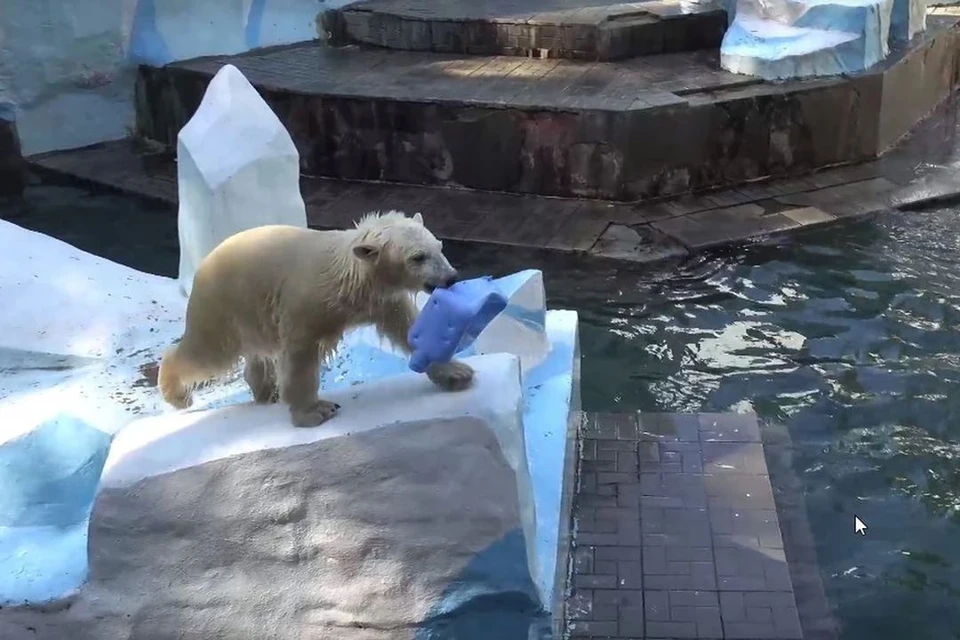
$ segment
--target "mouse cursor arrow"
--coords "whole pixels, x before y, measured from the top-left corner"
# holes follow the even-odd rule
[[[854,515],[854,530],[855,534],[864,535],[866,531],[867,527],[863,521],[858,517]]]

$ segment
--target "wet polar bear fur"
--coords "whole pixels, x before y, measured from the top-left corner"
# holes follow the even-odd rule
[[[191,406],[193,387],[231,372],[242,356],[245,361],[244,377],[257,403],[284,402],[289,406],[293,424],[300,427],[318,426],[334,415],[340,406],[318,398],[320,364],[333,353],[347,329],[368,324],[408,355],[407,333],[418,312],[413,299],[415,292],[451,285],[458,276],[442,252],[442,244],[424,227],[420,213],[410,218],[397,211],[367,215],[352,230],[320,231],[275,224],[246,230],[226,239],[204,259],[196,272],[186,311],[185,331],[179,343],[163,354],[157,383],[165,400],[178,409]],[[426,374],[440,389],[454,391],[470,386],[475,372],[463,362],[433,363]]]

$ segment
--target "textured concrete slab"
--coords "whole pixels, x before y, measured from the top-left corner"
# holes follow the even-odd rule
[[[764,453],[760,429],[754,414],[589,414],[581,430],[579,480],[573,510],[572,585],[566,612],[570,637],[654,638],[659,639],[696,638],[743,640],[754,637],[769,640],[803,638],[800,617]]]

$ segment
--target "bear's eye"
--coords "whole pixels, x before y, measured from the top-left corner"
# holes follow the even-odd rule
[[[425,253],[417,253],[412,255],[410,259],[413,263],[417,264],[421,264],[425,261],[427,257]]]

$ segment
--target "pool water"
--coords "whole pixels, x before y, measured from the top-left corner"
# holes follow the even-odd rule
[[[801,478],[827,593],[842,624],[844,640],[960,639],[960,290],[960,221],[956,209],[911,213],[890,213],[871,221],[809,233],[777,246],[755,246],[733,253],[693,259],[665,273],[550,274],[551,304],[581,310],[584,407],[597,410],[755,411],[765,424],[785,425],[793,442],[794,471]],[[853,535],[854,513],[869,526],[865,537]]]
[[[954,209],[886,214],[872,220],[809,232],[777,244],[760,244],[655,267],[622,267],[526,255],[499,249],[450,249],[452,261],[469,274],[502,274],[526,267],[544,268],[551,308],[575,308],[581,315],[583,408],[596,411],[755,411],[767,426],[785,426],[792,438],[794,471],[801,479],[827,593],[843,626],[843,640],[943,640],[960,637],[960,256],[960,222]],[[30,189],[28,214],[13,221],[137,269],[173,276],[177,267],[176,219],[169,207],[48,185]],[[867,536],[853,535],[854,513],[868,525]]]

